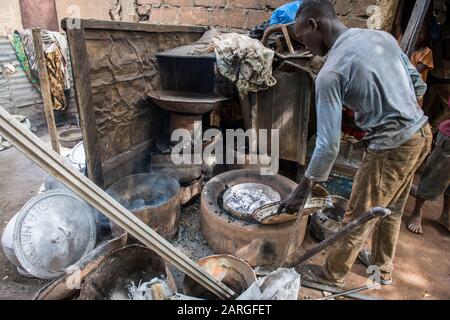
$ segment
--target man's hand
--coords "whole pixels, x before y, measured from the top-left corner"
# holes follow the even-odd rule
[[[279,215],[285,208],[287,213],[296,213],[301,207],[304,201],[306,200],[308,188],[310,183],[309,179],[304,176],[296,188],[296,189],[289,194],[286,199],[282,200],[278,209],[278,213]]]

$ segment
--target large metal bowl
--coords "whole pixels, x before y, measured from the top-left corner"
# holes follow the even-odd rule
[[[149,97],[161,108],[168,111],[180,113],[199,114],[204,114],[216,110],[222,102],[229,100],[229,98],[215,93],[198,93],[178,91],[160,90],[162,91],[156,91],[149,93]]]

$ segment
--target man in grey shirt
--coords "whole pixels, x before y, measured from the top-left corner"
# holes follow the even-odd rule
[[[379,266],[382,284],[391,284],[392,262],[400,228],[402,214],[415,171],[430,150],[432,135],[425,116],[416,100],[425,93],[426,87],[417,71],[402,52],[394,38],[385,32],[345,27],[338,19],[329,0],[305,0],[298,11],[295,27],[296,35],[314,55],[327,55],[327,61],[316,78],[317,137],[315,149],[304,177],[294,192],[283,201],[281,207],[297,211],[306,196],[306,190],[311,183],[326,181],[338,154],[341,135],[342,107],[346,106],[355,112],[355,122],[366,134],[367,147],[361,166],[356,174],[345,221],[351,220],[375,206],[389,207],[393,213],[381,221],[374,233],[375,239],[371,254],[366,255],[366,264]],[[310,276],[324,283],[341,286],[346,275],[355,261],[364,242],[376,222],[370,221],[336,243],[330,251],[324,267],[309,270]]]

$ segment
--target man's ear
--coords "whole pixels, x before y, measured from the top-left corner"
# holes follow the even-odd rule
[[[315,19],[314,18],[310,18],[309,17],[308,22],[313,30],[316,30],[318,26],[318,25]]]

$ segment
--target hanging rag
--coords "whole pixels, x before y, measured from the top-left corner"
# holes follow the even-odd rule
[[[63,110],[67,107],[68,96],[71,86],[71,81],[68,69],[68,45],[65,37],[59,33],[46,30],[42,30],[42,40],[44,53],[46,60],[47,71],[49,76],[53,107],[56,110]],[[40,90],[39,83],[38,66],[35,55],[32,33],[30,28],[25,30],[15,31],[11,38],[11,42],[15,50],[17,56],[24,71],[32,83]]]
[[[37,75],[33,74],[29,59],[26,53],[19,34],[16,30],[9,38],[11,44],[15,52],[17,58],[22,69],[28,78],[35,88],[39,90],[39,79]]]
[[[242,99],[250,92],[255,92],[268,89],[276,84],[276,80],[272,75],[272,64],[274,56],[274,51],[263,46],[260,41],[251,38],[247,36],[234,33],[220,35],[212,40],[218,68],[221,74],[235,84]]]

